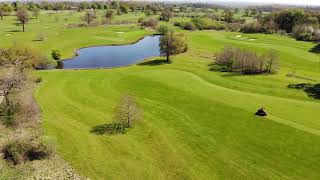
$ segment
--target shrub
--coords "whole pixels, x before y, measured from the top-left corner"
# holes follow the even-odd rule
[[[158,21],[156,19],[150,18],[151,19],[143,20],[140,24],[142,25],[140,26],[149,27],[155,29],[158,24]]]
[[[61,58],[61,52],[57,49],[53,49],[51,53],[52,58],[55,60],[60,60]]]
[[[212,19],[206,18],[194,18],[193,20],[192,18],[192,23],[194,23],[195,27],[200,30],[222,30],[226,29],[226,25],[222,23],[215,21],[210,20]]]
[[[196,30],[196,27],[194,23],[192,22],[187,22],[187,24],[186,22],[183,28],[183,29],[192,31]]]
[[[2,122],[5,126],[10,127],[12,127],[16,125],[17,123],[15,117],[17,111],[20,105],[9,98],[5,98],[5,102],[2,104],[0,104],[0,122]],[[8,94],[7,96],[9,96]]]
[[[240,32],[247,33],[265,33],[267,31],[266,28],[264,28],[261,24],[257,22],[252,22],[254,23],[249,23],[244,25],[240,30]]]
[[[138,20],[138,23],[140,24],[146,19],[144,17],[140,17]]]
[[[40,56],[40,57],[34,60],[33,63],[33,67],[36,69],[47,69],[51,68],[55,66],[56,62],[49,58],[45,56]]]
[[[170,30],[168,26],[164,25],[160,25],[160,27],[158,29],[159,34],[163,35],[167,34]]]
[[[206,29],[206,27],[210,24],[211,20],[212,19],[206,18],[196,18],[192,19],[192,21],[195,25],[197,29],[202,30]]]
[[[26,161],[30,161],[43,159],[47,157],[51,154],[51,150],[48,149],[43,143],[37,144],[33,144],[29,142],[25,141],[15,141],[8,144],[2,149],[3,157],[6,160],[14,165],[26,162]]]
[[[27,152],[31,147],[31,145],[25,142],[21,142],[15,141],[5,146],[2,151],[4,159],[5,159],[10,162],[14,164],[19,164],[25,162],[27,159]]]
[[[181,22],[176,21],[175,23],[174,21],[174,26],[179,26],[180,27],[181,26]]]
[[[41,32],[37,34],[37,40],[40,41],[45,41],[46,39],[46,34]]]
[[[42,78],[40,77],[36,77],[34,80],[35,83],[41,83],[42,82]]]
[[[318,36],[319,31],[311,25],[297,25],[293,27],[292,33],[293,37],[297,39],[297,40],[310,41],[315,41],[317,40],[319,35]]]

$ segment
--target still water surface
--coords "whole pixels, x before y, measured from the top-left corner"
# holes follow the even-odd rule
[[[98,46],[85,48],[77,50],[77,55],[73,58],[66,60],[62,62],[62,66],[61,68],[65,69],[88,68],[100,68],[115,67],[124,66],[137,63],[138,62],[148,58],[160,55],[159,40],[160,36],[147,36],[142,39],[134,44],[117,46]]]

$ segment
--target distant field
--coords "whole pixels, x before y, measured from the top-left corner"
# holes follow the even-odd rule
[[[308,52],[315,44],[296,41],[286,36],[246,34],[214,31],[198,31],[192,32],[180,31],[185,34],[189,47],[189,52],[174,57],[172,64],[148,66],[136,65],[124,68],[93,70],[59,70],[35,71],[34,74],[42,77],[43,81],[34,94],[42,110],[42,121],[45,135],[57,146],[58,151],[79,173],[92,179],[245,179],[320,179],[320,163],[320,103],[300,90],[286,88],[289,84],[308,83],[317,84],[320,80],[320,72],[319,55]],[[57,48],[63,51],[63,57],[71,57],[75,49],[89,45],[112,44],[121,44],[133,42],[145,35],[153,32],[129,26],[102,26],[91,28],[66,29],[64,23],[80,22],[80,14],[76,13],[69,16],[68,22],[63,21],[64,14],[54,15],[44,14],[40,16],[40,20],[32,20],[27,27],[27,33],[13,32],[8,31],[21,28],[13,25],[15,17],[9,17],[10,21],[0,22],[0,46],[9,46],[13,40],[39,47],[45,53],[49,54],[51,50]],[[209,67],[214,53],[227,45],[231,45],[263,52],[270,49],[279,50],[281,71],[274,75],[265,75],[245,76],[209,71]],[[95,126],[111,122],[114,108],[122,94],[130,91],[143,109],[143,119],[125,135],[103,136],[90,133],[91,129]],[[270,115],[264,119],[253,115],[260,106],[265,106]],[[43,31],[48,33],[48,39],[43,42],[33,41],[37,34]],[[126,18],[137,18],[132,13]],[[55,16],[62,17],[55,23]],[[289,77],[288,73],[295,75]]]
[[[15,16],[4,17],[4,21],[0,21],[0,47],[5,46],[9,46],[15,43],[33,46],[42,50],[44,54],[50,55],[52,49],[59,49],[62,53],[63,58],[69,58],[74,55],[74,51],[79,48],[93,45],[116,44],[127,42],[132,42],[137,40],[137,38],[151,33],[143,30],[139,30],[131,31],[134,29],[140,29],[134,24],[123,26],[102,26],[90,28],[68,28],[68,25],[73,24],[78,24],[82,22],[81,19],[82,14],[78,12],[69,12],[47,13],[40,14],[38,19],[32,18],[26,26],[26,32],[21,32],[23,27],[14,25],[17,23]],[[130,15],[116,16],[112,21],[117,21],[125,18],[129,20],[136,20],[144,14],[128,14]],[[44,41],[38,41],[38,34],[44,34],[47,39]],[[103,12],[98,12],[98,18],[95,20],[100,22]],[[125,35],[116,32],[126,32]]]

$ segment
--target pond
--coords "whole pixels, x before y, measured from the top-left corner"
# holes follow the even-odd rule
[[[79,49],[76,56],[70,59],[64,61],[60,64],[60,68],[65,69],[91,68],[103,68],[124,66],[134,64],[148,58],[158,56],[160,55],[159,40],[160,36],[147,36],[142,39],[134,44],[113,46],[98,46]]]

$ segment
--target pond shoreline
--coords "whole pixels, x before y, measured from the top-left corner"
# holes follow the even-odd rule
[[[106,65],[108,64],[100,65],[96,65],[102,67],[76,67],[72,68],[70,64],[69,65],[70,68],[64,68],[66,62],[73,60],[71,61],[79,61],[85,64],[87,62],[83,62],[83,59],[79,59],[79,60],[73,58],[75,58],[79,57],[80,51],[85,49],[99,47],[107,47],[105,48],[112,47],[117,47],[134,45],[147,38],[150,37],[159,36],[157,37],[161,36],[161,34],[155,33],[153,34],[143,36],[132,42],[128,43],[116,44],[100,45],[96,45],[81,47],[74,51],[74,56],[70,58],[66,59],[61,59],[63,60],[58,61],[58,63],[61,63],[61,68],[55,68],[53,69],[64,70],[82,70],[101,69],[106,69],[117,68],[126,67],[138,64],[143,62],[151,58],[158,57],[160,57],[160,54],[154,55],[150,55],[150,57],[141,57],[144,59],[138,60],[135,62],[128,62],[128,64],[121,65],[121,60],[119,65]],[[76,66],[78,65],[74,65],[72,66]],[[130,49],[129,52],[130,54]],[[128,60],[131,61],[133,60]]]
[[[60,61],[62,62],[67,61],[74,58],[78,56],[78,52],[79,50],[89,48],[96,47],[113,46],[119,46],[132,45],[136,43],[137,43],[142,40],[146,37],[151,36],[162,36],[162,34],[154,33],[155,34],[145,35],[132,42],[127,43],[113,44],[97,45],[86,46],[76,49],[73,54],[75,54],[72,57],[59,60]]]

